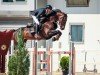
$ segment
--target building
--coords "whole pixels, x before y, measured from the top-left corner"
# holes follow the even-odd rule
[[[100,36],[99,31],[100,33],[100,28],[99,24],[100,24],[99,20],[100,16],[100,0],[69,0],[35,0],[1,0],[0,3],[0,30],[11,29],[11,28],[14,29],[27,25],[27,22],[31,22],[33,20],[29,18],[30,14],[30,11],[32,11],[36,8],[44,7],[47,4],[45,3],[50,4],[56,9],[60,9],[66,13],[68,14],[68,21],[67,21],[65,30],[61,32],[63,33],[59,41],[53,42],[53,47],[52,45],[53,50],[57,51],[59,49],[58,47],[60,41],[62,45],[61,51],[62,50],[69,50],[69,45],[70,37],[69,32],[71,35],[71,41],[75,43],[76,53],[76,72],[83,72],[84,66],[84,64],[87,64],[87,69],[92,70],[94,69],[94,65],[96,64],[96,68],[100,74],[100,59],[99,61],[100,53]],[[59,59],[57,55],[54,55],[53,58],[53,62],[56,62],[54,63],[53,64],[53,70],[56,71],[59,67],[58,59]],[[38,42],[40,43],[38,45],[40,49],[41,46],[46,47],[45,45],[46,41],[42,41],[44,40]],[[85,60],[85,53],[87,53],[87,60]],[[30,44],[29,47],[31,47]],[[55,59],[56,56],[56,61]]]
[[[48,4],[50,4],[54,7],[60,9],[68,14],[68,20],[66,24],[66,28],[63,32],[62,30],[63,35],[61,37],[59,41],[62,43],[62,50],[69,50],[69,40],[70,42],[69,37],[70,37],[69,33],[71,34],[71,38],[72,42],[76,43],[75,44],[76,56],[76,72],[83,72],[84,65],[86,62],[87,66],[86,66],[88,70],[93,70],[94,68],[95,63],[96,65],[96,69],[97,69],[99,73],[100,71],[100,64],[99,66],[100,62],[99,60],[100,54],[99,56],[100,50],[100,36],[99,31],[100,33],[100,28],[99,24],[100,24],[99,20],[100,16],[100,8],[99,10],[100,4],[99,6],[100,1],[98,0],[48,0]],[[57,46],[57,42],[55,42],[53,46],[55,48]],[[86,61],[85,63],[85,55],[87,52]],[[66,41],[66,42],[64,41],[65,39]]]
[[[32,19],[30,19],[30,15],[29,15],[31,10],[32,11],[35,9],[34,0],[1,0],[0,3],[0,30],[10,29],[14,29],[24,26],[26,26],[28,22],[32,21]]]

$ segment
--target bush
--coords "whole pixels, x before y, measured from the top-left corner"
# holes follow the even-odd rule
[[[17,43],[16,48],[13,55],[10,57],[8,64],[9,74],[7,75],[29,75],[29,68],[30,64],[29,55],[27,49],[26,50],[25,45],[22,34],[21,32],[18,32],[18,39],[17,37],[18,45]]]
[[[65,70],[69,70],[69,57],[67,56],[63,56],[60,61],[60,65],[62,70],[64,71]]]

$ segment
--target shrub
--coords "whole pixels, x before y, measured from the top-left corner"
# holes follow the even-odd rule
[[[67,56],[63,56],[60,61],[60,65],[62,70],[69,70],[69,57]]]

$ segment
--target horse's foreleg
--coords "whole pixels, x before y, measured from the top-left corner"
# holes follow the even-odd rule
[[[53,36],[52,39],[54,41],[59,40],[59,39],[62,34],[60,31],[59,31],[57,35]]]
[[[59,39],[62,34],[59,30],[53,30],[48,32],[48,36],[49,38],[53,37],[52,40],[55,41]]]

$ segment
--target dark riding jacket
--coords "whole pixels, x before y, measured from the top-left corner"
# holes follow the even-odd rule
[[[56,13],[57,12],[53,10],[50,14],[46,14],[46,8],[41,8],[37,9],[30,13],[35,16],[36,16],[40,23],[42,23],[46,22],[49,18],[51,16],[55,15]]]
[[[43,19],[47,18],[46,17],[46,12],[45,8],[40,8],[35,10],[31,13],[31,14],[35,16],[36,16],[40,23]]]

